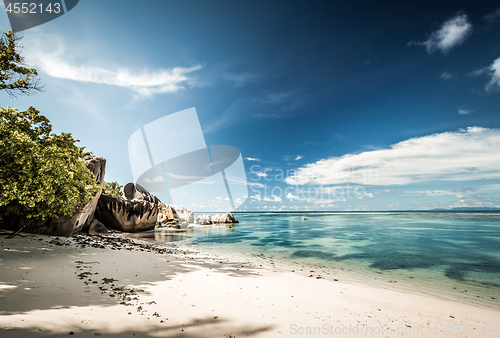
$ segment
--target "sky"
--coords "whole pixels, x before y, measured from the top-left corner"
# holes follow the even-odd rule
[[[0,92],[0,105],[26,109],[32,105],[51,120],[55,132],[70,132],[87,150],[107,159],[106,181],[118,181],[121,185],[134,180],[129,157],[128,140],[135,131],[164,116],[195,107],[206,145],[231,145],[241,150],[248,184],[248,197],[238,210],[257,211],[330,210],[335,211],[422,210],[463,207],[500,208],[500,5],[497,1],[266,1],[172,0],[168,1],[82,0],[68,13],[50,22],[21,32],[24,55],[29,65],[38,69],[45,90],[32,96],[13,98]],[[11,29],[6,12],[0,8],[0,25],[3,31]],[[177,124],[164,128],[167,136],[184,127]],[[157,193],[165,203],[175,203],[169,194]],[[174,149],[180,145],[170,141],[162,146]],[[218,205],[206,204],[207,209],[220,210]],[[197,204],[187,206],[197,210]]]

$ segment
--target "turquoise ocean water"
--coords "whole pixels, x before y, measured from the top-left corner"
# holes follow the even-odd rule
[[[236,218],[241,222],[233,227],[223,226],[213,226],[175,235],[156,234],[157,241],[196,249],[215,254],[226,254],[286,269],[331,279],[363,283],[434,295],[500,308],[500,213],[483,212],[471,213],[434,212],[424,213],[409,212],[395,213],[237,213]],[[308,221],[300,221],[303,216]]]

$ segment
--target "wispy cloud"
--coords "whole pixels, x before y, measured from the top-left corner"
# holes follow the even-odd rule
[[[272,195],[268,197],[264,197],[263,200],[263,201],[272,202],[280,202],[283,200],[279,197],[274,195]]]
[[[253,201],[261,201],[262,199],[260,194],[257,194],[250,197]]]
[[[222,77],[226,80],[230,82],[233,82],[235,87],[241,87],[246,84],[246,83],[255,81],[259,79],[259,76],[252,72],[234,73],[228,72],[224,72],[223,74],[222,72]]]
[[[294,195],[293,193],[288,193],[286,196],[287,199],[294,202],[302,202],[309,203],[322,204],[326,204],[338,202],[344,202],[348,201],[348,199],[344,197],[332,199],[333,198],[317,198],[315,197]]]
[[[500,184],[487,184],[489,185],[485,185],[479,188],[479,190],[484,191],[500,191]]]
[[[62,42],[57,36],[52,36],[53,41],[51,46],[42,45],[48,40],[45,36],[39,42],[32,38],[30,41],[30,48],[28,51],[28,58],[30,63],[50,76],[57,78],[66,79],[81,82],[85,82],[99,84],[105,84],[129,89],[135,92],[138,97],[151,97],[156,94],[176,92],[185,89],[185,85],[193,80],[187,74],[202,69],[202,65],[196,65],[189,67],[175,67],[168,69],[163,68],[151,70],[146,69],[138,70],[133,67],[119,66],[106,66],[101,64],[97,65],[93,60],[86,60],[84,63],[75,61],[77,58]]]
[[[259,162],[260,160],[261,159],[257,158],[246,157],[245,160],[250,161],[255,161]]]
[[[274,195],[266,196],[262,197],[260,194],[256,194],[250,197],[253,201],[258,201],[258,202],[262,201],[269,202],[282,202],[282,199],[279,197]]]
[[[259,119],[273,119],[284,118],[290,115],[290,111],[301,105],[303,101],[302,97],[294,92],[270,92],[258,97],[253,97],[240,99],[231,104],[221,115],[219,118],[209,125],[204,130],[205,133],[212,132],[221,129],[226,128],[230,125],[236,123],[242,119],[251,117]],[[270,105],[273,109],[267,109]],[[249,112],[258,111],[254,113]]]
[[[477,76],[488,76],[491,80],[486,84],[485,89],[488,92],[496,92],[500,90],[500,57],[493,61],[493,62],[490,66],[484,67],[471,71],[467,75],[476,77]]]
[[[136,72],[125,68],[112,70],[85,65],[73,65],[59,59],[51,58],[47,59],[41,59],[37,62],[39,67],[50,76],[82,82],[90,82],[98,84],[104,84],[127,88],[131,89],[140,96],[150,97],[156,94],[165,93],[172,93],[185,88],[182,84],[188,80],[187,74],[196,70],[202,69],[200,65],[194,66],[189,68],[177,67],[170,69],[160,69],[152,71],[148,71]]]
[[[292,97],[293,97],[294,93],[292,92],[270,92],[265,95],[260,101],[264,104],[269,104],[273,105],[274,104],[280,104],[285,101],[286,101]]]
[[[71,106],[84,112],[90,117],[102,123],[104,121],[107,110],[105,107],[101,106],[97,100],[89,100],[84,93],[75,86],[67,88],[70,95],[61,95],[58,99],[66,104]]]
[[[464,13],[463,15],[457,15],[451,19],[443,23],[439,29],[431,33],[430,37],[426,41],[420,42],[412,41],[407,44],[412,45],[422,46],[426,48],[428,55],[438,50],[445,54],[454,47],[463,43],[472,31],[472,26],[469,22],[467,17]]]
[[[383,149],[364,152],[357,154],[348,154],[341,157],[325,159],[309,164],[298,169],[293,176],[287,178],[286,183],[294,185],[329,185],[349,182],[366,185],[404,185],[438,180],[461,181],[500,178],[500,129],[492,129],[476,127],[470,127],[456,132],[448,132],[411,139],[392,145],[390,149]]]
[[[257,182],[247,182],[247,185],[250,187],[259,188],[263,188],[266,186],[262,184]]]
[[[474,111],[467,109],[466,110],[466,106],[461,106],[460,108],[459,106],[458,113],[460,115],[468,115]]]
[[[486,89],[488,91],[496,91],[500,90],[500,57],[495,60],[489,68],[489,74],[491,78],[489,83],[487,84]]]
[[[302,155],[285,155],[283,158],[284,161],[290,161],[294,160],[297,161],[305,157],[301,156]]]
[[[256,177],[267,177],[268,175],[269,174],[265,172],[255,171],[257,172],[252,172],[258,176]]]
[[[223,128],[233,123],[237,119],[237,115],[243,110],[242,106],[245,100],[238,100],[232,104],[229,108],[224,111],[221,117],[209,125],[205,128],[203,128],[203,132],[206,133],[212,132]]]
[[[439,78],[445,81],[450,80],[452,80],[456,78],[457,77],[452,74],[446,71],[444,71],[444,72],[440,74]]]
[[[421,191],[417,190],[413,190],[411,191],[404,191],[405,194],[410,195],[418,195],[423,197],[432,196],[443,196],[452,195],[456,194],[456,192],[448,190],[427,190]]]
[[[484,19],[489,23],[493,23],[499,21],[500,21],[500,7],[494,11],[485,16]]]

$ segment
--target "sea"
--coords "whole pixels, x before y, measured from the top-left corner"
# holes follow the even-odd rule
[[[359,283],[451,299],[494,308],[500,308],[500,212],[302,212],[298,213],[234,213],[239,224],[218,226],[198,227],[191,231],[171,233],[155,232],[155,240],[166,245],[181,247],[262,264],[278,269],[285,269],[316,278],[322,278],[352,283]]]

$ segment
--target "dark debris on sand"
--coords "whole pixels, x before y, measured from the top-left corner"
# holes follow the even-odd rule
[[[129,307],[135,307],[137,315],[156,317],[161,320],[161,315],[153,309],[157,303],[154,301],[144,303],[140,301],[140,297],[144,290],[125,286],[121,286],[115,283],[120,281],[112,277],[104,276],[95,280],[89,279],[93,276],[99,274],[93,271],[93,264],[101,264],[98,262],[84,262],[79,260],[75,261],[76,277],[83,280],[84,284],[90,287],[92,285],[98,289],[101,295],[116,298],[117,304],[124,305],[125,310],[129,315],[132,314]],[[162,247],[154,243],[146,243],[136,239],[125,238],[121,233],[111,233],[104,236],[89,236],[85,234],[77,234],[70,238],[63,239],[57,238],[51,240],[57,245],[68,245],[71,243],[80,249],[91,248],[136,251],[150,252],[158,254],[181,254],[186,252],[173,248]]]
[[[118,234],[113,234],[105,236],[90,236],[80,233],[72,237],[73,241],[81,248],[91,247],[95,248],[116,250],[143,251],[154,252],[160,254],[171,254],[176,253],[174,249],[162,247],[155,244],[144,243],[133,239],[125,238]]]

